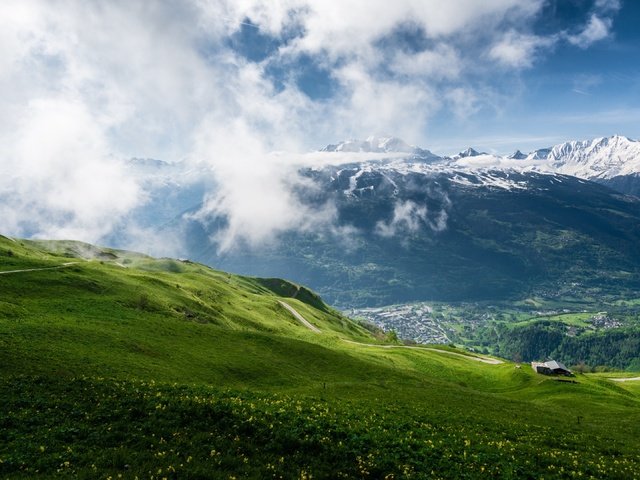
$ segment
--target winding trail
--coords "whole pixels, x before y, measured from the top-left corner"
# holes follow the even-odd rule
[[[320,333],[322,331],[308,321],[299,313],[292,307],[286,303],[278,299],[278,303],[286,309],[299,321],[306,327],[310,330],[316,333]]]
[[[5,271],[0,271],[0,275],[5,274],[11,274],[27,272],[40,271],[49,270],[53,270],[65,268],[72,265],[80,263],[81,262],[68,262],[61,265],[50,267],[37,268],[29,269],[25,269]]]
[[[630,378],[607,378],[610,380],[617,382],[637,381],[640,381],[640,377],[632,377]]]
[[[450,351],[427,347],[399,345],[383,345],[362,343],[344,339],[342,340],[348,343],[364,346],[390,349],[394,348],[415,349],[413,350],[429,351],[451,355],[474,361],[495,365],[505,363],[501,360],[492,358],[467,355]]]

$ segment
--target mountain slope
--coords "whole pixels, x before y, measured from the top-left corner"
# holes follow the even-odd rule
[[[553,477],[558,469],[600,477],[634,478],[640,470],[638,417],[640,398],[632,382],[617,384],[600,377],[580,375],[571,384],[535,374],[530,368],[516,368],[510,363],[482,363],[465,352],[377,345],[367,332],[322,304],[316,296],[284,281],[251,279],[213,271],[201,265],[91,246],[75,242],[28,242],[0,237],[0,436],[0,476],[11,478],[179,477],[318,478],[346,477],[419,478],[427,471],[441,478],[512,478],[518,476]],[[322,330],[320,335],[307,329],[277,302],[286,302]]]
[[[609,137],[604,137],[583,141],[572,141],[541,149],[525,154],[519,151],[506,157],[484,154],[467,154],[463,152],[450,159],[450,164],[470,168],[484,167],[504,170],[531,171],[568,175],[601,183],[621,192],[636,195],[639,189],[638,177],[640,173],[640,142],[621,136],[616,135]]]
[[[3,294],[0,300],[0,373],[38,373],[51,370],[74,375],[84,374],[125,375],[133,370],[140,372],[160,372],[163,379],[176,381],[184,378],[186,371],[193,380],[247,384],[252,378],[257,384],[284,381],[281,367],[297,351],[327,359],[328,350],[320,346],[305,346],[312,334],[278,302],[286,302],[302,314],[329,338],[341,337],[370,342],[370,334],[328,307],[312,292],[283,280],[268,280],[240,277],[212,270],[202,265],[168,259],[155,259],[139,254],[95,247],[77,242],[14,242],[0,237],[0,284]],[[315,370],[313,366],[293,368],[285,374],[305,378]],[[340,355],[330,355],[334,361],[341,363]]]
[[[634,141],[626,137],[617,136],[597,138],[592,140],[568,142],[554,146],[549,151],[546,158],[549,162],[550,168],[557,172],[582,178],[594,180],[604,180],[623,175],[630,175],[640,172],[640,142]],[[528,156],[529,159],[540,158],[537,151]]]
[[[371,306],[418,300],[441,300],[446,301],[515,299],[539,291],[554,291],[559,285],[575,283],[583,292],[593,288],[596,295],[637,290],[640,286],[640,202],[594,183],[567,176],[541,173],[458,168],[404,160],[385,163],[373,162],[306,169],[301,174],[316,186],[311,196],[306,189],[298,192],[299,202],[312,207],[332,203],[337,213],[333,231],[291,232],[283,234],[277,244],[257,251],[238,249],[220,255],[209,239],[226,224],[223,217],[210,221],[207,229],[199,222],[190,221],[184,224],[190,255],[205,263],[238,272],[283,276],[310,285],[331,302],[343,306]]]

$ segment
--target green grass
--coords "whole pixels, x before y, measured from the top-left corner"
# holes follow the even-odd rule
[[[571,325],[579,327],[590,327],[591,323],[588,321],[593,317],[594,313],[568,313],[545,317],[540,317],[537,319],[544,319],[548,320],[561,322],[567,325]]]
[[[593,328],[591,322],[588,321],[598,312],[588,312],[584,313],[568,313],[553,315],[543,315],[535,316],[527,315],[523,318],[519,318],[515,321],[511,321],[506,324],[511,328],[516,328],[534,324],[543,321],[549,321],[561,323],[569,326],[573,326],[585,328]]]
[[[3,396],[1,473],[17,478],[56,474],[82,478],[117,478],[118,474],[131,478],[382,478],[574,478],[637,478],[638,457],[632,446],[607,436],[595,435],[585,416],[579,425],[573,416],[542,425],[535,418],[544,411],[516,401],[493,405],[489,398],[470,410],[461,410],[457,402],[434,409],[433,398],[397,402],[388,398],[342,399],[338,402],[330,395],[317,397],[222,390],[205,386],[182,386],[139,381],[119,381],[81,378],[69,380],[15,377],[0,392],[13,391],[13,395]],[[479,415],[480,408],[492,407],[488,414]]]
[[[378,343],[369,332],[322,303],[312,292],[284,281],[239,277],[188,262],[148,257],[69,242],[13,242],[0,236],[0,271],[56,266],[69,261],[72,254],[92,259],[59,269],[0,275],[0,479],[64,476],[78,478],[228,478],[578,478],[637,478],[640,471],[640,392],[636,385],[616,384],[597,375],[579,375],[573,383],[560,382],[509,363],[489,365],[445,352],[466,353],[446,346],[443,352],[417,349],[368,347],[347,342]],[[322,332],[310,332],[277,302],[284,299]]]

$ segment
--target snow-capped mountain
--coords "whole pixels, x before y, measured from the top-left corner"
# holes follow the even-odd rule
[[[568,175],[605,184],[626,193],[638,193],[640,189],[640,142],[620,135],[583,141],[572,141],[541,149],[525,154],[518,150],[511,155],[505,156],[483,153],[470,147],[456,155],[440,157],[425,149],[409,145],[397,138],[384,138],[370,137],[364,141],[352,140],[325,147],[322,151],[330,152],[408,153],[405,161],[422,160],[428,159],[427,166],[419,168],[432,168],[438,171],[448,170],[483,171],[497,170],[504,171],[533,172]]]
[[[466,166],[463,161],[486,158],[487,164],[497,158],[490,155],[479,155],[445,163],[433,163],[395,157],[367,161],[367,155],[344,155],[345,163],[316,165],[299,169],[299,186],[290,192],[292,202],[317,222],[307,228],[295,228],[279,233],[278,240],[253,249],[240,242],[231,250],[220,250],[215,242],[230,221],[225,212],[215,211],[205,217],[183,216],[177,230],[185,232],[186,257],[223,269],[250,275],[291,278],[300,283],[310,285],[332,303],[343,306],[373,306],[421,300],[465,301],[521,298],[534,292],[553,292],[563,285],[585,284],[583,288],[640,289],[640,200],[619,194],[597,183],[557,173]],[[504,159],[506,165],[524,161]]]
[[[353,139],[344,141],[337,144],[329,144],[320,151],[327,152],[342,152],[349,153],[353,152],[368,153],[405,153],[412,157],[426,161],[435,161],[443,159],[428,150],[411,145],[396,137],[381,137],[371,136],[364,140],[355,140]]]
[[[560,144],[544,151],[532,152],[526,159],[535,160],[542,157],[548,161],[547,166],[556,172],[593,180],[600,179],[609,179],[619,176],[640,173],[640,142],[632,140],[625,136],[615,136],[598,138],[585,141],[573,141]],[[546,157],[542,156],[546,153]]]
[[[196,172],[199,182],[178,181],[170,174],[171,182],[149,181],[149,201],[134,217],[139,224],[159,227],[163,238],[179,238],[183,245],[180,255],[223,269],[251,275],[288,278],[313,287],[334,304],[369,306],[430,299],[463,301],[517,298],[537,292],[556,292],[561,285],[580,285],[587,290],[640,292],[640,200],[596,184],[623,178],[633,183],[634,176],[620,174],[640,172],[639,143],[619,136],[567,144],[503,157],[470,148],[453,157],[442,157],[393,137],[371,137],[327,146],[323,151],[298,156],[296,162],[272,169],[270,174],[287,180],[266,182],[274,188],[266,194],[287,195],[287,207],[306,216],[303,225],[277,230],[266,242],[253,245],[240,235],[230,248],[224,242],[237,212],[223,203],[209,209],[205,199],[216,199],[215,188],[225,180],[205,170]],[[144,160],[132,162],[131,169],[152,173],[161,181],[172,168],[186,169],[190,166]],[[246,190],[241,202],[261,201],[261,196]],[[271,221],[256,214],[256,226]]]
[[[451,158],[456,159],[463,158],[480,156],[483,155],[488,155],[484,152],[479,152],[473,148],[472,147],[468,147],[467,149],[459,153],[453,157]]]
[[[320,151],[333,152],[354,152],[377,153],[387,153],[391,152],[408,153],[415,153],[419,148],[410,145],[398,138],[394,137],[381,137],[371,136],[364,140],[360,140],[352,139],[344,141],[334,145],[328,145]]]
[[[511,154],[512,155],[507,156],[507,158],[512,159],[518,160],[522,160],[527,158],[527,155],[523,154],[520,150],[515,150],[517,151]]]

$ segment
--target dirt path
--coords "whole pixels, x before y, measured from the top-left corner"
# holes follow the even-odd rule
[[[370,347],[387,348],[385,349],[398,348],[411,349],[425,351],[430,351],[461,357],[470,360],[495,365],[505,363],[501,360],[485,357],[480,357],[462,354],[445,350],[427,347],[398,345],[382,345],[362,343],[343,339],[345,342],[358,345]]]
[[[637,381],[640,381],[640,377],[634,377],[630,378],[610,378],[608,379],[617,382]]]
[[[286,303],[278,299],[278,303],[286,309],[298,320],[305,326],[310,330],[316,333],[321,333],[321,330],[316,327],[309,322],[300,314],[292,307]]]
[[[31,269],[26,269],[6,271],[0,271],[0,275],[5,274],[10,274],[26,272],[41,271],[48,270],[52,270],[64,268],[69,266],[72,265],[80,263],[81,262],[68,262],[61,265],[52,267],[35,268]]]

